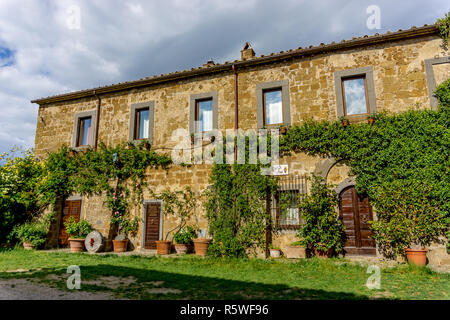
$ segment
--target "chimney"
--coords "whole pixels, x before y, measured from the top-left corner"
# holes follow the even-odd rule
[[[248,43],[250,42],[246,42],[243,49],[241,51],[241,60],[243,61],[251,59],[255,57],[255,53],[250,44]]]
[[[211,59],[207,61],[208,62],[204,64],[203,67],[211,67],[215,65],[214,61]]]

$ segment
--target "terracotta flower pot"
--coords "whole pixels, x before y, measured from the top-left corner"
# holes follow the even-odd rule
[[[334,249],[328,249],[327,251],[323,251],[315,249],[314,250],[315,254],[317,257],[325,259],[326,258],[330,258],[332,256],[333,250]]]
[[[190,245],[188,244],[175,244],[175,249],[177,254],[186,254],[189,250]]]
[[[199,256],[206,256],[209,244],[212,240],[213,239],[200,238],[196,238],[198,239],[193,239],[194,244],[195,254]]]
[[[287,128],[283,126],[281,127],[280,128],[280,134],[285,135],[287,131]]]
[[[281,255],[281,250],[275,249],[270,249],[270,257],[275,258],[279,258]]]
[[[407,248],[409,249],[405,249],[405,252],[407,259],[410,264],[413,264],[419,266],[425,266],[427,261],[427,255],[426,257],[427,250],[425,249],[413,249]]]
[[[171,246],[172,242],[170,241],[156,241],[157,253],[157,254],[162,255],[167,255],[171,253]]]
[[[34,249],[34,247],[32,243],[30,242],[24,241],[23,244],[24,249],[26,250],[30,250]]]
[[[128,243],[128,239],[123,239],[125,240],[112,240],[113,244],[113,252],[125,252],[127,251]]]
[[[83,252],[84,248],[84,245],[85,239],[80,239],[71,238],[67,239],[69,240],[71,252]]]
[[[302,246],[286,246],[284,252],[286,257],[292,259],[305,258],[306,254],[305,253],[305,248]]]

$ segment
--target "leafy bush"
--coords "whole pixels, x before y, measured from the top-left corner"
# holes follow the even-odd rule
[[[91,225],[86,220],[82,219],[81,218],[79,222],[77,222],[73,216],[70,216],[64,223],[64,225],[66,229],[67,235],[68,233],[71,238],[80,239],[84,239],[93,229]]]
[[[443,234],[447,229],[448,225],[443,214],[439,212],[438,208],[429,197],[431,189],[420,182],[412,184],[399,180],[391,183],[388,188],[384,187],[380,187],[377,191],[377,196],[380,200],[377,207],[377,221],[372,221],[371,224],[374,231],[374,238],[377,242],[381,251],[387,256],[391,257],[404,254],[404,248],[420,249],[430,245],[434,241],[438,241],[439,236]],[[410,202],[412,197],[416,202]]]
[[[39,222],[27,222],[21,225],[17,225],[13,228],[12,235],[14,235],[23,242],[29,242],[36,248],[38,248],[45,244],[48,231],[48,224],[44,220]]]
[[[183,227],[180,231],[175,234],[173,238],[176,243],[179,244],[190,244],[192,240],[192,239],[196,237],[196,233],[193,227],[189,226]]]
[[[276,188],[274,181],[271,177],[261,175],[261,166],[256,164],[214,164],[210,178],[211,184],[205,192],[207,199],[205,205],[209,222],[209,231],[213,238],[208,250],[208,254],[215,256],[245,257],[249,251],[266,246],[265,230],[271,225],[271,218],[266,208],[267,192]]]
[[[313,175],[312,182],[311,192],[305,196],[299,205],[299,211],[305,223],[301,225],[297,234],[301,239],[299,241],[305,248],[325,252],[332,248],[336,254],[342,252],[343,248],[343,243],[345,239],[344,226],[336,213],[336,208],[338,204],[337,196],[333,189],[333,186],[326,184],[323,178],[318,176]]]
[[[12,239],[8,238],[15,225],[22,224],[26,221],[30,221],[34,216],[38,216],[43,210],[44,207],[39,200],[39,193],[37,189],[38,182],[42,180],[43,167],[43,163],[36,160],[31,149],[23,150],[15,147],[8,153],[0,154],[0,244]]]
[[[173,216],[178,218],[178,224],[173,228],[167,231],[165,236],[165,240],[167,240],[170,233],[175,232],[175,234],[179,233],[185,226],[188,221],[193,215],[197,206],[198,202],[198,195],[188,187],[187,187],[183,190],[172,191],[168,189],[159,194],[154,194],[155,198],[161,199],[163,202],[163,214],[166,216]]]
[[[440,103],[441,107],[445,107],[450,108],[450,79],[448,79],[436,88],[434,94]]]

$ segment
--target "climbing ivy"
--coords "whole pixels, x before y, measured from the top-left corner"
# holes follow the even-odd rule
[[[112,148],[100,143],[98,150],[88,149],[78,152],[65,146],[53,153],[48,153],[45,162],[45,174],[39,185],[39,190],[42,204],[55,206],[57,200],[74,193],[86,196],[105,194],[107,207],[111,210],[111,222],[116,229],[117,233],[123,236],[136,230],[138,223],[137,219],[131,219],[129,211],[130,205],[140,203],[142,199],[143,190],[148,186],[145,180],[147,169],[153,167],[166,167],[172,162],[168,157],[146,149],[143,143],[136,146],[126,143]]]
[[[414,110],[390,115],[385,113],[374,115],[374,124],[362,123],[343,126],[340,121],[326,122],[307,121],[301,125],[292,127],[280,141],[280,149],[283,155],[293,152],[305,152],[311,155],[326,157],[333,157],[348,164],[356,178],[356,188],[358,192],[367,194],[371,202],[377,209],[378,221],[373,227],[379,244],[383,245],[388,253],[397,254],[418,237],[401,235],[401,230],[393,228],[388,231],[394,207],[396,211],[404,210],[405,206],[401,201],[389,198],[392,203],[387,204],[387,194],[397,194],[399,189],[414,191],[401,194],[407,198],[407,205],[417,209],[418,215],[422,221],[428,221],[426,241],[422,241],[420,245],[425,245],[436,239],[446,231],[450,221],[450,176],[449,171],[450,129],[450,112],[449,97],[450,79],[436,89],[436,95],[440,102],[439,110]],[[426,194],[427,207],[434,210],[420,211],[424,204],[423,194]],[[423,231],[426,224],[416,224],[416,235]]]
[[[442,46],[443,49],[446,50],[448,49],[448,41],[450,29],[450,12],[447,12],[443,18],[437,19],[436,23],[439,29],[439,34],[443,41]]]

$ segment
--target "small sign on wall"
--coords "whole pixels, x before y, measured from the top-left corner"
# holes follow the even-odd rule
[[[288,165],[273,165],[272,168],[272,173],[270,174],[277,176],[284,175],[288,175],[289,171],[288,169]]]

